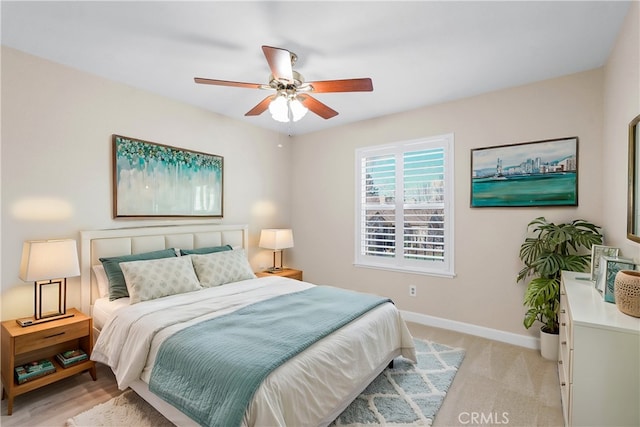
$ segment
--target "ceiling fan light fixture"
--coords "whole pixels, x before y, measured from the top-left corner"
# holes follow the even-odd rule
[[[296,96],[289,96],[285,94],[277,96],[269,105],[269,110],[274,120],[285,123],[292,121],[296,122],[304,117],[308,111],[308,110]]]
[[[289,107],[293,121],[295,122],[303,118],[307,114],[308,110],[300,101],[297,97],[295,97],[289,100]]]
[[[221,86],[258,89],[275,91],[275,95],[271,95],[266,97],[246,113],[245,116],[257,116],[269,109],[274,120],[285,123],[302,119],[309,110],[323,119],[329,119],[338,115],[338,112],[313,97],[310,93],[353,92],[373,91],[373,86],[370,78],[343,79],[305,82],[303,76],[292,68],[298,57],[293,53],[285,49],[268,46],[261,46],[270,69],[269,84],[251,83],[195,77],[194,83]]]
[[[285,96],[277,96],[269,105],[269,110],[271,114],[273,119],[279,122],[289,122],[289,109],[287,100]]]

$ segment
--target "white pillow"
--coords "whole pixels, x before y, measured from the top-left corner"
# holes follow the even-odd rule
[[[201,286],[206,287],[213,287],[228,283],[244,280],[256,278],[256,276],[253,272],[243,249],[200,255],[194,254],[190,255],[192,261]]]
[[[120,263],[129,295],[131,304],[176,294],[194,291],[201,288],[189,257],[172,257],[159,259],[124,262]]]
[[[109,284],[107,276],[103,266],[101,265],[95,265],[92,267],[96,280],[98,288],[99,293],[99,297],[102,298],[109,295]]]

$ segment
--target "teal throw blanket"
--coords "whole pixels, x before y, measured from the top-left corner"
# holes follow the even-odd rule
[[[239,426],[254,394],[261,383],[273,370],[317,341],[330,334],[370,310],[390,300],[386,298],[331,287],[317,286],[306,290],[273,298],[247,306],[227,315],[205,321],[182,330],[169,337],[160,347],[149,383],[150,390],[181,410],[200,424],[206,426]]]

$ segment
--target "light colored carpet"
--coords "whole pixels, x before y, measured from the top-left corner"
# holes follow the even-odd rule
[[[465,354],[463,349],[446,346],[429,341],[415,339],[418,363],[414,365],[405,359],[396,358],[393,369],[386,368],[367,388],[339,417],[331,426],[391,425],[414,426],[430,426],[445,397]],[[66,422],[65,427],[131,426],[142,427],[173,426],[170,422],[132,391],[128,391],[112,399],[74,417]]]

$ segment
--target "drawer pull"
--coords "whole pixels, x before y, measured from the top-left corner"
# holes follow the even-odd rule
[[[566,326],[566,322],[562,322],[561,324],[562,326]]]
[[[563,345],[567,345],[567,341],[562,341],[561,344]]]
[[[561,361],[560,359],[558,362],[559,365],[562,365],[563,363],[562,359]]]
[[[562,387],[566,386],[566,384],[567,383],[563,382],[561,384]]]
[[[63,332],[61,332],[51,335],[46,336],[43,338],[52,338],[58,336],[64,335],[65,334],[64,330]]]
[[[563,314],[567,312],[566,311],[565,309],[561,309],[560,312],[561,313]]]

